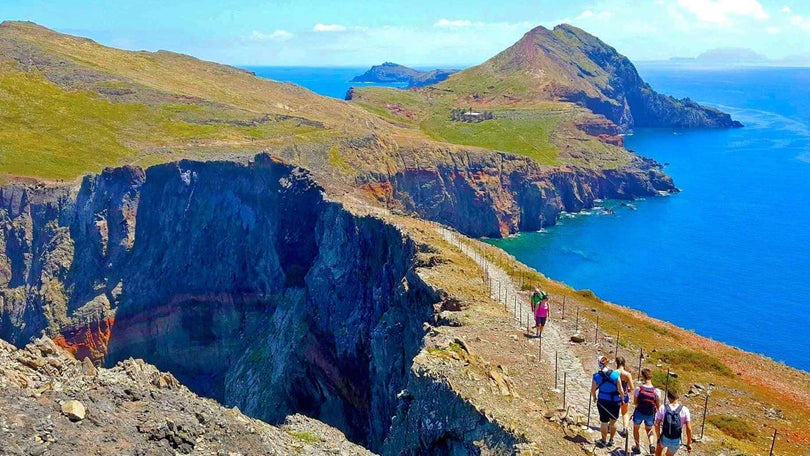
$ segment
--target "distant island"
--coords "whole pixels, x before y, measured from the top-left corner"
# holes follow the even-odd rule
[[[726,47],[710,49],[694,57],[674,57],[664,60],[652,60],[639,62],[640,66],[671,67],[679,67],[712,69],[746,67],[810,67],[810,54],[793,54],[777,59],[769,58],[749,48]]]
[[[421,87],[437,83],[446,80],[450,75],[460,71],[453,69],[436,69],[429,71],[422,71],[405,66],[390,62],[386,62],[382,64],[373,66],[366,72],[353,78],[350,82],[374,83],[386,83],[399,82],[408,84],[407,88]]]

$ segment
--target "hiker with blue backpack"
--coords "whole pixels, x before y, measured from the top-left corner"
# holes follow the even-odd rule
[[[608,357],[602,356],[597,359],[599,370],[593,375],[591,393],[591,397],[596,403],[600,421],[600,425],[601,439],[596,442],[597,447],[611,447],[614,443],[614,438],[616,431],[615,423],[619,415],[621,406],[625,393],[620,374],[620,372],[612,370],[608,367]],[[607,439],[609,433],[609,441]]]
[[[641,370],[641,379],[643,383],[634,390],[633,395],[635,407],[632,417],[633,423],[633,432],[634,440],[633,453],[638,455],[641,451],[640,449],[639,430],[642,422],[644,423],[647,436],[650,447],[650,454],[655,454],[655,448],[651,436],[654,426],[655,415],[661,406],[662,398],[661,391],[653,386],[652,381],[652,371],[648,367]]]
[[[687,452],[691,453],[692,432],[691,427],[691,417],[688,408],[679,403],[679,396],[677,392],[671,389],[667,393],[668,403],[661,407],[656,414],[655,423],[656,434],[658,438],[658,445],[656,449],[656,456],[662,456],[664,447],[666,450],[666,456],[673,456],[677,453],[682,443],[682,439],[683,429],[686,428],[686,444]]]

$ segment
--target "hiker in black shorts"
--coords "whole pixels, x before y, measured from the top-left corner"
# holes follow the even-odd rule
[[[600,447],[611,447],[614,443],[614,438],[616,431],[615,424],[620,412],[620,408],[624,395],[624,389],[619,372],[609,369],[608,364],[608,358],[602,355],[598,360],[599,370],[593,376],[591,394],[592,398],[596,403],[599,414],[601,438],[595,444]],[[609,432],[610,439],[606,440]]]

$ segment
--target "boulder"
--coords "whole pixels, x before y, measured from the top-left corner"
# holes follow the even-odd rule
[[[62,405],[61,410],[63,414],[67,416],[70,420],[75,422],[80,421],[84,419],[86,415],[86,410],[83,404],[76,400],[69,400]]]

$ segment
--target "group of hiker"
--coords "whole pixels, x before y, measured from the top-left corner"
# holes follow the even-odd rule
[[[613,447],[617,421],[621,422],[623,429],[617,433],[627,439],[629,422],[632,418],[633,426],[633,454],[640,454],[640,426],[644,423],[650,454],[657,456],[674,456],[682,445],[685,432],[687,452],[691,453],[692,434],[690,410],[679,402],[679,394],[673,389],[668,388],[665,394],[652,384],[652,372],[648,367],[640,371],[642,384],[635,386],[630,372],[625,369],[626,362],[624,358],[619,356],[615,358],[616,369],[610,369],[609,360],[606,356],[600,356],[597,360],[599,369],[592,377],[591,398],[596,404],[599,415],[601,438],[595,444],[600,447],[607,448]],[[531,296],[531,305],[535,320],[535,337],[541,337],[550,312],[548,294],[536,287]],[[634,406],[632,417],[629,413],[631,399]]]
[[[641,370],[642,385],[635,387],[630,372],[625,369],[625,359],[617,356],[615,360],[616,369],[610,369],[607,356],[602,356],[597,359],[599,370],[593,375],[591,395],[596,404],[599,414],[601,438],[595,444],[600,447],[611,447],[616,433],[616,422],[620,420],[624,429],[618,433],[626,439],[630,416],[628,412],[631,398],[635,407],[632,415],[634,444],[633,453],[640,453],[639,429],[643,422],[651,454],[672,456],[677,453],[682,444],[685,429],[687,452],[691,453],[692,434],[690,413],[688,408],[679,403],[679,394],[673,389],[667,389],[665,404],[662,392],[652,385],[652,372],[648,367]],[[655,444],[652,437],[653,430],[655,434]]]

